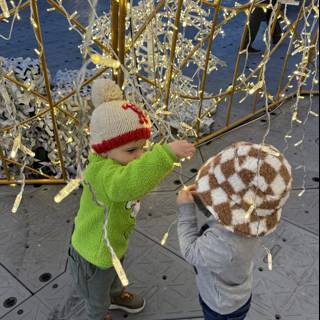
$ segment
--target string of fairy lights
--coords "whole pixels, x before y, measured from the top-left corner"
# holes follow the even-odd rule
[[[264,145],[271,129],[271,119],[268,106],[280,99],[285,98],[287,89],[294,89],[296,97],[292,110],[291,128],[284,136],[288,149],[293,136],[295,124],[305,128],[310,116],[318,117],[311,104],[313,91],[318,82],[318,37],[315,36],[319,18],[318,1],[313,0],[308,4],[305,0],[301,3],[297,21],[291,22],[287,15],[287,6],[298,4],[294,1],[283,0],[274,5],[264,5],[261,0],[250,1],[244,5],[236,2],[233,7],[222,6],[221,1],[213,3],[194,0],[180,2],[172,0],[155,3],[149,0],[140,1],[136,6],[132,1],[127,3],[126,30],[132,30],[125,34],[126,58],[123,64],[112,46],[112,21],[109,13],[98,15],[97,10],[97,0],[87,0],[90,10],[88,25],[84,28],[77,19],[78,12],[69,13],[65,8],[62,0],[50,0],[51,7],[46,11],[63,13],[69,24],[69,30],[78,32],[83,41],[79,47],[83,60],[82,67],[72,81],[72,87],[65,90],[61,88],[49,95],[49,103],[47,97],[38,93],[34,99],[36,115],[31,119],[40,122],[47,132],[44,139],[60,141],[56,121],[51,125],[47,124],[54,118],[65,120],[65,126],[58,122],[66,148],[57,142],[49,145],[53,150],[46,165],[53,167],[60,165],[62,172],[54,171],[56,177],[66,179],[70,181],[55,197],[55,202],[60,202],[83,183],[82,172],[87,155],[88,135],[88,115],[92,109],[88,96],[90,89],[84,90],[97,75],[111,76],[110,69],[114,75],[122,73],[124,78],[123,89],[127,99],[142,105],[154,124],[154,134],[161,143],[178,137],[187,137],[197,141],[199,134],[205,133],[212,121],[211,115],[229,98],[228,114],[231,112],[233,96],[236,91],[244,94],[240,104],[253,95],[255,102],[264,97],[268,124],[262,143]],[[239,75],[240,64],[236,65],[233,83],[226,89],[221,88],[218,94],[208,93],[201,84],[204,74],[209,75],[227,66],[225,62],[205,47],[206,42],[226,36],[224,27],[241,13],[245,12],[248,26],[250,15],[255,6],[262,6],[264,10],[272,9],[272,17],[264,36],[265,50],[258,66],[247,73],[248,61],[248,48],[239,49],[238,59],[245,55],[244,65]],[[22,199],[26,181],[25,169],[31,170],[36,155],[32,149],[36,145],[30,136],[26,138],[26,133],[32,129],[32,121],[23,118],[14,103],[13,91],[9,83],[15,73],[2,66],[0,60],[0,104],[5,106],[7,115],[1,132],[0,155],[10,153],[11,163],[20,164],[18,175],[21,188],[12,208],[13,213],[17,212]],[[288,81],[285,86],[281,83],[277,97],[273,97],[268,89],[266,72],[268,63],[276,50],[287,37],[291,38],[286,56],[300,56],[301,60],[288,76]],[[30,23],[34,31],[38,47],[34,50],[45,70],[45,81],[48,89],[49,81],[40,29],[36,0],[26,1],[30,8]],[[22,6],[22,0],[17,3],[10,1],[11,10],[6,0],[0,0],[0,20],[9,23],[8,19],[12,16],[11,26],[9,36],[0,35],[1,39],[10,40],[15,21],[20,19],[19,10]],[[299,105],[303,97],[303,87],[311,80],[310,107],[304,120],[299,120]],[[272,48],[271,44],[272,32],[279,14],[282,19],[283,35],[278,45]],[[103,238],[112,255],[118,274],[124,285],[128,283],[126,275],[109,242],[106,233]],[[36,85],[29,79],[22,83],[17,80],[20,94],[36,94]],[[304,169],[303,185],[299,197],[305,193],[306,166],[304,162],[299,169]],[[64,172],[64,159],[74,164],[72,172]],[[221,10],[223,19],[212,21],[213,10]],[[303,148],[305,131],[300,140],[292,145],[297,148]],[[161,242],[162,246],[166,243],[173,222]],[[272,269],[272,256],[268,250],[268,267]],[[175,165],[180,169],[180,178],[182,182],[182,160]],[[94,201],[101,206],[96,199],[94,189],[89,185]],[[106,226],[108,222],[107,209],[104,205]],[[187,74],[191,66],[194,70],[193,75]],[[284,11],[279,10],[281,5],[285,6]],[[176,129],[176,136],[172,132],[172,127]],[[2,159],[4,171],[8,172]],[[194,37],[188,36],[190,29]],[[90,70],[93,63],[95,68]]]
[[[317,47],[317,42],[313,43],[311,38],[318,26],[314,20],[312,24],[308,24],[311,12],[307,12],[303,9],[303,15],[305,23],[301,34],[303,35],[303,43],[299,42],[295,44],[295,51],[291,53],[294,55],[298,52],[302,52],[302,58],[300,63],[297,67],[297,70],[293,72],[298,85],[297,93],[300,93],[302,86],[309,77],[311,77],[311,92],[313,92],[314,88],[318,83],[318,75],[317,54],[310,58],[310,51]],[[304,120],[299,120],[299,102],[305,98],[301,94],[297,94],[295,102],[291,108],[291,121],[289,131],[286,133],[284,138],[286,143],[285,152],[289,149],[289,140],[294,139],[293,133],[294,131],[294,125],[302,126],[303,130],[303,134],[299,140],[293,144],[294,147],[303,149],[305,137],[305,128],[310,116],[319,117],[318,113],[312,110],[312,93],[310,96],[310,101],[306,116]],[[303,196],[306,190],[306,185],[307,169],[305,165],[305,159],[303,158],[303,164],[295,168],[297,170],[304,170],[301,192],[298,194],[299,198]],[[308,69],[310,63],[314,66],[314,70]],[[317,9],[313,9],[318,15],[318,7]],[[317,6],[318,6],[318,3],[312,2]],[[293,78],[290,75],[290,82]]]

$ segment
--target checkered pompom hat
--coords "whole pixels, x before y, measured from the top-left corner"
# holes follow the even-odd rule
[[[267,235],[274,231],[280,221],[282,209],[289,197],[292,186],[292,171],[290,165],[283,155],[277,149],[270,145],[261,145],[243,142],[240,142],[228,147],[217,155],[209,159],[200,170],[196,179],[196,190],[203,203],[216,219],[230,231],[250,237],[262,236]]]
[[[149,119],[139,107],[133,104],[123,100],[123,96],[119,86],[114,83],[112,80],[100,79],[94,82],[92,89],[92,102],[96,108],[92,115],[90,125],[90,133],[91,137],[90,144],[92,149],[98,154],[102,154],[131,142],[143,139],[149,139],[151,135],[151,124]]]

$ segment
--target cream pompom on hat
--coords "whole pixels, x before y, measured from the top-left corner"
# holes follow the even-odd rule
[[[90,125],[90,147],[98,154],[103,154],[111,150],[131,142],[143,139],[149,139],[151,135],[151,123],[147,115],[136,105],[124,100],[121,90],[117,84],[111,80],[99,79],[93,83],[92,90],[92,102],[95,107],[95,109],[92,115]]]

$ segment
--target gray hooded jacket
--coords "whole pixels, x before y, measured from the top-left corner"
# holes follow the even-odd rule
[[[247,238],[233,233],[227,230],[211,217],[207,222],[208,228],[200,235],[197,221],[195,204],[184,204],[179,207],[178,237],[182,254],[185,259],[196,268],[197,273],[196,277],[198,289],[201,297],[210,309],[218,313],[223,315],[232,313],[239,309],[247,303],[250,298],[252,293],[253,271],[253,260],[259,244],[257,239]]]

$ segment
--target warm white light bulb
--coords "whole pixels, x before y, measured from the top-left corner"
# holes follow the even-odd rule
[[[115,269],[118,276],[121,282],[122,286],[126,287],[127,286],[129,285],[129,281],[124,270],[122,265],[120,261],[116,255],[114,253],[112,256],[112,261],[114,269]]]
[[[272,271],[273,269],[273,258],[271,253],[269,251],[268,256],[268,265],[269,271]]]
[[[21,151],[33,158],[35,157],[35,153],[31,150],[22,144],[20,146]]]
[[[245,219],[248,220],[249,220],[253,212],[256,208],[256,207],[253,203],[248,210],[245,215]]]
[[[273,149],[269,146],[263,145],[265,146],[262,146],[261,150],[271,155],[278,157],[280,156],[280,153]]]
[[[59,203],[64,199],[76,189],[78,188],[81,182],[81,179],[78,178],[76,179],[69,180],[71,181],[55,196],[54,201],[57,203]]]
[[[21,144],[21,133],[18,133],[18,134],[14,140],[13,146],[10,156],[10,158],[15,159],[16,156],[19,148],[20,148]]]
[[[161,241],[161,245],[164,246],[166,243],[168,239],[169,235],[168,231],[167,233],[165,233]]]
[[[0,7],[2,11],[5,18],[9,18],[10,16],[10,14],[6,0],[0,0]]]
[[[16,213],[20,205],[22,198],[23,193],[21,191],[17,196],[15,200],[14,204],[11,211],[12,213]]]
[[[120,66],[120,62],[114,59],[108,57],[104,57],[100,55],[96,54],[92,54],[91,57],[92,62],[97,65],[101,65],[115,69],[118,69]]]

